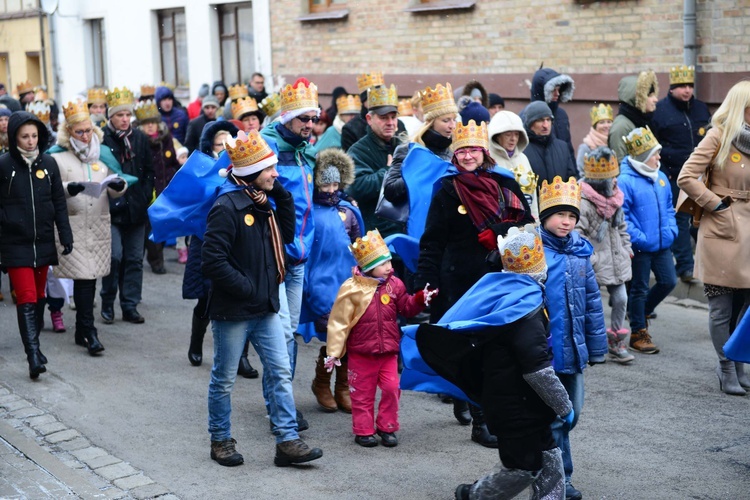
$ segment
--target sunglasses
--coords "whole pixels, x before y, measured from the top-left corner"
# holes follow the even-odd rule
[[[320,118],[318,117],[298,116],[300,117],[295,117],[299,120],[304,124],[306,124],[311,121],[312,121],[313,124],[317,124],[320,120]]]

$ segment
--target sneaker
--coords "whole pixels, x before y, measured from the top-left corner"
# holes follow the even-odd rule
[[[276,453],[274,461],[275,465],[280,467],[307,462],[321,458],[323,454],[322,450],[315,448],[311,448],[299,438],[292,440],[283,442],[276,445]]]
[[[236,451],[235,445],[237,440],[233,439],[222,441],[211,441],[211,450],[210,457],[222,466],[236,466],[244,463],[244,459],[242,455]]]
[[[177,261],[181,264],[185,264],[187,263],[188,255],[188,249],[186,248],[182,248],[177,250],[178,257]]]
[[[63,321],[63,315],[62,311],[56,311],[50,313],[52,324],[53,331],[56,333],[62,333],[66,332],[66,328]]]
[[[397,437],[395,433],[391,433],[379,431],[377,431],[378,436],[381,438],[383,446],[388,447],[394,447],[398,445],[398,441]]]
[[[659,352],[659,348],[653,343],[647,329],[645,328],[631,333],[630,348],[645,354],[655,354]]]
[[[354,440],[357,444],[363,447],[376,447],[378,444],[378,442],[374,435],[363,436],[357,435]]]
[[[565,488],[565,500],[582,500],[582,493],[578,490],[568,481],[566,481]]]
[[[628,329],[621,329],[616,332],[611,329],[607,329],[608,351],[610,355],[610,359],[615,362],[623,364],[627,364],[636,358],[628,352],[627,347],[626,340],[629,333]]]

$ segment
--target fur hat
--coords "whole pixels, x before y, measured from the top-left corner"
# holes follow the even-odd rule
[[[533,101],[523,110],[522,115],[524,122],[524,126],[528,129],[530,129],[532,124],[536,121],[548,117],[554,120],[554,116],[548,104],[542,101]]]
[[[355,167],[352,158],[338,148],[329,148],[320,152],[317,156],[315,167],[315,186],[317,187],[334,182],[339,182],[341,191],[353,183]]]
[[[659,90],[658,81],[654,72],[650,70],[640,72],[637,78],[635,98],[635,107],[643,113],[647,113],[646,106],[649,97],[652,93],[658,96]]]
[[[483,107],[487,108],[489,105],[489,100],[487,91],[481,83],[475,80],[472,80],[465,85],[461,90],[461,96],[468,96],[472,98],[473,101],[476,98],[480,99],[480,103]]]

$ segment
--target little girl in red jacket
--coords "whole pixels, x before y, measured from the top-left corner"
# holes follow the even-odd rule
[[[398,324],[397,316],[412,317],[423,311],[437,290],[421,290],[412,296],[407,293],[404,283],[393,274],[390,252],[378,231],[374,229],[349,246],[359,266],[353,268],[353,276],[343,283],[332,308],[328,323],[326,369],[331,371],[341,357],[348,353],[348,373],[352,411],[353,431],[356,443],[365,447],[377,446],[376,432],[380,437],[384,446],[393,447],[399,444],[395,432],[399,430],[398,411],[400,393],[397,363],[402,333]],[[376,420],[374,409],[376,390],[378,386],[382,392]]]

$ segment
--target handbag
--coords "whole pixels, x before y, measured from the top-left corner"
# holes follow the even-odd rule
[[[406,224],[409,217],[409,206],[408,199],[406,202],[396,206],[386,199],[384,195],[384,187],[387,175],[383,178],[375,211],[375,215],[381,218],[401,224]]]
[[[699,227],[704,210],[702,206],[698,205],[696,201],[689,197],[684,190],[680,190],[676,203],[676,211],[680,213],[685,213],[691,215],[692,219],[692,223],[694,227]],[[706,188],[710,190],[710,177],[713,167],[713,163],[721,147],[721,143],[714,153],[710,162],[709,167],[703,177],[703,182]]]

